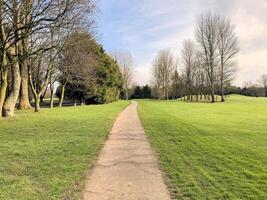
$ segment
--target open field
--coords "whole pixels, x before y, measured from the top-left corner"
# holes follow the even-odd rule
[[[15,118],[7,119],[0,121],[0,200],[11,200],[18,199],[22,200],[47,199],[76,199],[83,186],[83,181],[89,169],[93,166],[93,162],[97,155],[117,114],[127,106],[129,102],[123,101],[105,105],[62,108],[57,108],[52,110],[44,109],[39,113],[27,112],[18,112]]]
[[[267,98],[253,98],[238,96],[231,96],[226,103],[217,103],[213,104],[203,103],[187,103],[175,101],[165,101],[139,100],[139,113],[147,134],[159,158],[161,166],[167,176],[174,194],[177,199],[251,199],[255,200],[267,199]]]

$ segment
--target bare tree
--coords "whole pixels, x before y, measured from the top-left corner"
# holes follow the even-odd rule
[[[116,61],[120,68],[123,80],[123,83],[124,97],[126,100],[129,99],[129,94],[130,88],[132,84],[133,78],[133,73],[134,61],[133,57],[130,52],[119,50],[115,50],[111,55]]]
[[[233,77],[236,71],[236,65],[234,61],[234,59],[237,55],[239,51],[238,42],[238,40],[235,31],[235,27],[231,24],[230,19],[220,17],[218,24],[218,48],[220,60],[220,67],[219,72],[220,84],[221,102],[225,101],[224,94],[224,87],[226,82],[228,82],[233,79]]]
[[[11,90],[3,105],[3,115],[6,116],[13,116],[16,103],[19,94],[21,77],[20,78],[19,57],[19,42],[18,44],[19,36],[19,6],[17,1],[14,1],[10,2],[10,7],[7,7],[7,1],[4,1],[1,7],[2,7],[3,15],[5,12],[5,16],[2,15],[1,24],[2,22],[2,31],[1,36],[2,34],[1,40],[4,36],[5,38],[6,39],[0,42],[6,47],[3,50],[6,54],[8,58],[9,62],[11,66],[12,79],[12,83]],[[13,38],[12,39],[14,40],[10,40],[10,33],[9,35],[10,30],[12,30],[14,34]],[[8,23],[9,21],[9,17],[12,16],[12,23]]]
[[[30,0],[26,0],[21,3],[21,21],[20,26],[24,27],[26,26],[30,26],[29,28],[23,28],[20,33],[21,37],[20,50],[20,55],[19,53],[20,61],[19,59],[20,64],[21,82],[20,90],[19,103],[18,108],[21,109],[30,109],[31,107],[29,100],[29,83],[28,85],[29,79],[28,73],[29,71],[29,54],[28,50],[29,46],[29,39],[27,36],[29,31],[30,33],[31,31],[32,24],[31,27],[30,25],[31,23],[31,17],[32,11],[31,13],[32,5],[32,1]]]
[[[197,24],[196,31],[195,30],[196,35],[196,39],[200,47],[201,54],[203,55],[204,65],[209,81],[211,96],[211,103],[215,102],[215,85],[217,77],[218,71],[218,61],[217,63],[218,55],[217,51],[218,39],[218,29],[219,17],[215,15],[213,15],[209,13],[201,16]]]
[[[186,82],[186,78],[185,73],[182,73],[182,72],[179,74],[177,69],[176,69],[173,75],[172,80],[172,98],[175,99],[183,97],[186,93],[186,85],[185,87]]]
[[[172,98],[175,99],[179,98],[180,96],[180,89],[179,91],[180,87],[179,89],[180,83],[180,77],[177,70],[175,70],[175,71],[172,78]]]
[[[176,66],[173,56],[169,50],[161,50],[155,58],[153,62],[152,74],[153,78],[154,87],[156,87],[160,94],[160,98],[167,99],[169,99],[170,92],[170,87],[172,79],[173,74]]]
[[[1,50],[0,48],[1,56],[0,72],[1,76],[0,95],[0,119],[2,116],[2,110],[6,96],[6,92],[8,85],[8,67],[9,69],[8,62],[7,54],[6,50],[7,42],[5,42],[7,38],[5,29],[5,25],[4,18],[5,18],[4,11],[4,4],[3,0],[0,0],[0,42]]]
[[[265,75],[262,75],[261,81],[262,79],[262,84],[264,88],[265,97],[267,97],[267,74],[263,74]]]
[[[194,92],[193,92],[196,97],[196,101],[199,101],[199,95],[201,100],[202,99],[202,95],[204,92],[206,85],[205,86],[206,79],[203,61],[201,54],[199,51],[196,51],[195,53],[193,67],[193,88]]]
[[[1,31],[0,35],[1,51],[1,85],[0,102],[1,114],[3,106],[3,115],[8,116],[12,116],[19,96],[19,108],[24,109],[30,108],[28,89],[29,91],[29,73],[31,70],[32,59],[35,59],[46,52],[57,48],[55,45],[43,45],[44,43],[39,41],[42,40],[49,39],[48,34],[51,29],[59,29],[63,32],[68,32],[67,30],[77,28],[86,21],[88,26],[94,22],[89,17],[85,17],[86,14],[91,13],[95,6],[93,0],[47,0],[43,1],[37,0],[0,0],[0,23]],[[7,96],[6,88],[8,82],[10,83],[7,88],[11,88]],[[11,80],[6,80],[10,74]],[[11,70],[8,75],[8,70],[9,66]],[[45,76],[48,80],[50,75]]]
[[[195,53],[196,52],[194,44],[192,40],[185,40],[183,44],[182,52],[181,53],[181,57],[183,62],[186,78],[186,86],[187,92],[186,90],[187,96],[187,100],[189,100],[193,101],[193,81],[195,72],[194,71]]]

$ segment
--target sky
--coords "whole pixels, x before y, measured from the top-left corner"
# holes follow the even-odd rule
[[[238,71],[235,79],[234,84],[242,86],[244,82],[252,81],[257,82],[262,74],[267,73],[267,0],[99,0],[98,6],[100,11],[97,17],[97,30],[99,41],[103,45],[107,52],[111,52],[116,49],[129,51],[133,56],[135,61],[134,74],[134,82],[141,85],[150,83],[151,79],[151,68],[153,59],[161,49],[170,49],[175,56],[180,56],[181,46],[184,39],[194,39],[194,30],[197,18],[204,13],[210,12],[222,15],[230,18],[235,27],[236,33],[238,37],[240,45],[240,52],[237,58],[238,64]],[[178,68],[182,68],[181,62]]]

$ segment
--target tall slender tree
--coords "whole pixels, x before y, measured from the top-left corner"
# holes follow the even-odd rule
[[[155,58],[154,57],[152,72],[154,87],[158,90],[160,94],[159,93],[160,98],[165,99],[169,99],[170,93],[171,92],[170,88],[171,84],[172,76],[175,70],[176,64],[176,63],[172,54],[169,50],[161,50]]]
[[[123,80],[123,83],[124,97],[126,100],[129,99],[129,93],[131,85],[133,81],[133,76],[134,60],[132,55],[130,52],[119,50],[115,50],[112,54],[112,56],[116,61],[118,64],[120,68]]]
[[[201,53],[202,53],[204,62],[205,71],[206,71],[209,82],[211,97],[211,103],[215,102],[215,85],[217,80],[218,68],[218,61],[217,63],[218,55],[217,49],[218,41],[218,29],[219,17],[210,13],[202,15],[201,15],[197,23],[197,26],[195,31],[196,39],[199,45]]]
[[[238,41],[235,31],[235,27],[231,24],[230,19],[224,18],[225,17],[220,17],[218,23],[218,48],[220,63],[219,74],[220,84],[221,102],[225,101],[224,94],[224,88],[226,83],[232,79],[236,71],[236,65],[235,60],[234,60],[238,53],[239,52]]]
[[[189,100],[193,101],[193,82],[195,71],[194,72],[195,57],[196,51],[195,46],[192,40],[185,40],[183,44],[183,46],[181,54],[182,59],[185,71],[186,79],[187,98],[187,100]]]
[[[267,74],[263,74],[265,75],[262,75],[261,79],[264,90],[265,97],[267,97]]]

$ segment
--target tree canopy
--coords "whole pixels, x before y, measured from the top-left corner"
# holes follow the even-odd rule
[[[65,97],[69,99],[78,100],[85,103],[108,103],[119,99],[120,91],[122,87],[122,76],[118,65],[105,51],[102,46],[98,44],[92,36],[87,32],[82,32],[76,31],[66,38],[63,46],[61,62],[59,70],[61,74],[60,83],[62,84],[57,93],[59,97],[63,88],[66,89]]]

